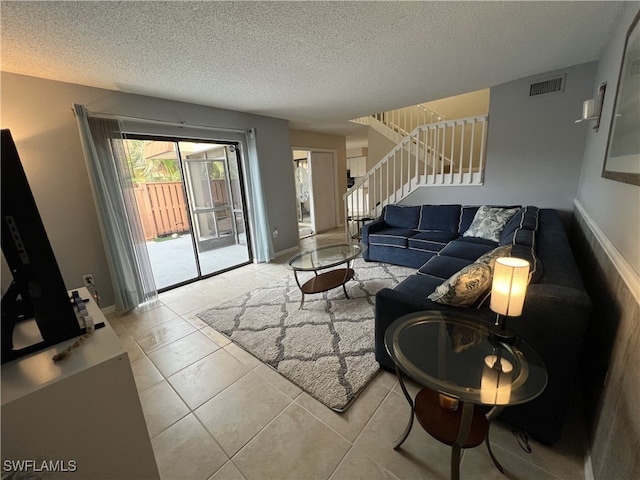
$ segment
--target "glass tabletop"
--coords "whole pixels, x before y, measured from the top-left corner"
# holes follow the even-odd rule
[[[538,396],[545,388],[547,381],[546,369],[541,359],[525,342],[521,341],[515,346],[502,343],[491,336],[487,325],[478,323],[478,319],[468,314],[453,312],[428,311],[405,315],[390,325],[385,334],[385,342],[388,352],[402,371],[425,387],[475,404],[490,405],[514,405],[524,403]]]
[[[307,271],[314,271],[329,268],[343,264],[359,256],[364,250],[364,245],[357,243],[343,244],[323,246],[312,250],[303,252],[291,258],[285,265],[292,270]]]

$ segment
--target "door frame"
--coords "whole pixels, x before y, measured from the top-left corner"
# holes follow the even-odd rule
[[[196,266],[197,277],[173,284],[167,287],[158,288],[158,293],[160,293],[192,283],[253,263],[254,259],[253,252],[253,228],[248,214],[250,193],[247,189],[245,176],[247,168],[245,155],[247,151],[243,146],[242,141],[219,138],[200,137],[157,134],[126,132],[123,140],[144,140],[176,143],[178,147],[176,152],[178,157],[177,162],[181,177],[181,187],[185,200],[186,214],[190,230],[191,240]],[[247,236],[247,247],[248,261],[237,265],[207,274],[202,274],[196,236],[195,226],[193,222],[193,211],[190,200],[190,196],[187,191],[186,168],[179,147],[179,142],[205,143],[229,146],[233,145],[236,149],[236,161],[238,165],[240,188],[243,206],[245,231]],[[233,216],[235,210],[231,209]],[[228,158],[226,163],[228,167]]]
[[[292,161],[293,163],[293,150],[301,150],[309,152],[330,153],[332,154],[333,171],[334,175],[333,181],[334,191],[334,215],[336,227],[341,227],[340,216],[341,209],[343,202],[342,197],[339,193],[338,188],[338,153],[337,149],[332,149],[316,147],[298,146],[291,145]],[[311,176],[313,175],[312,169],[310,172]],[[312,210],[312,219],[314,214]],[[313,202],[310,203],[312,206]],[[310,158],[309,163],[310,165]]]

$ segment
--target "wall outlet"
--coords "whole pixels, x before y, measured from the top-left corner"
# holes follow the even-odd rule
[[[86,274],[82,276],[85,287],[93,287],[94,285],[93,278],[92,274]]]
[[[278,238],[278,233],[279,235],[278,229],[274,229],[273,232],[273,236],[274,238]]]

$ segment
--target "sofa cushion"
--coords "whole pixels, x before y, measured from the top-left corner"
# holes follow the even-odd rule
[[[491,288],[492,277],[489,265],[478,263],[473,263],[465,267],[453,275],[439,286],[427,298],[435,302],[453,306],[469,307],[474,305],[481,296]]]
[[[497,242],[499,241],[500,235],[504,229],[507,222],[518,210],[517,208],[511,208],[491,207],[484,205],[478,209],[470,226],[463,234],[464,237],[477,237]]]
[[[535,244],[535,236],[536,232],[532,231],[532,230],[518,229],[515,234],[512,240],[512,244],[517,245],[521,245],[533,248]]]
[[[461,209],[460,220],[458,230],[461,235],[468,229],[472,222],[474,218],[476,213],[480,207],[478,206],[463,206]]]
[[[523,259],[528,261],[530,265],[529,278],[529,282],[530,284],[539,282],[543,272],[542,264],[535,253],[535,248],[532,248],[521,245],[513,245],[511,256]]]
[[[426,299],[428,295],[435,291],[436,288],[442,284],[443,280],[439,278],[419,275],[411,275],[404,280],[393,289],[395,291],[421,298]],[[433,305],[434,309],[437,305]]]
[[[532,206],[525,207],[525,211],[522,219],[521,228],[529,230],[537,231],[539,222],[539,211],[538,207]]]
[[[489,251],[494,249],[497,245],[491,242],[483,243],[470,242],[460,239],[449,242],[439,253],[438,255],[463,259],[473,262],[481,256]]]
[[[451,257],[438,256],[431,257],[418,271],[417,275],[424,275],[441,279],[441,281],[447,279],[460,270],[472,262],[467,260]]]
[[[420,232],[412,236],[408,240],[408,247],[413,249],[430,251],[434,252],[438,252],[443,248],[451,241],[459,237],[458,232]]]
[[[369,235],[369,245],[376,245],[400,247],[406,248],[408,243],[408,238],[415,234],[415,231],[410,229],[396,228],[385,228]]]
[[[417,229],[420,213],[420,206],[387,205],[384,209],[384,213],[383,217],[385,222],[388,227],[408,229]]]
[[[521,228],[521,224],[526,210],[522,208],[515,214],[509,219],[500,235],[500,237],[498,241],[499,245],[503,245],[510,244],[514,234],[517,229]]]
[[[418,226],[418,231],[431,231],[454,232],[458,232],[458,227],[460,219],[460,215],[461,205],[421,205],[420,218]]]
[[[532,206],[528,206],[523,208],[510,219],[504,229],[500,236],[499,244],[502,245],[512,244],[517,231],[522,229],[526,230],[537,231],[539,219],[539,208]]]

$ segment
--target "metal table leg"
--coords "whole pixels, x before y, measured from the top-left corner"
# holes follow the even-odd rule
[[[404,395],[408,402],[411,408],[410,417],[407,425],[405,429],[398,439],[394,442],[393,447],[395,449],[399,448],[409,435],[413,425],[415,408],[413,400],[408,392],[404,383],[403,378],[398,366],[396,364],[395,369],[397,377]]]

